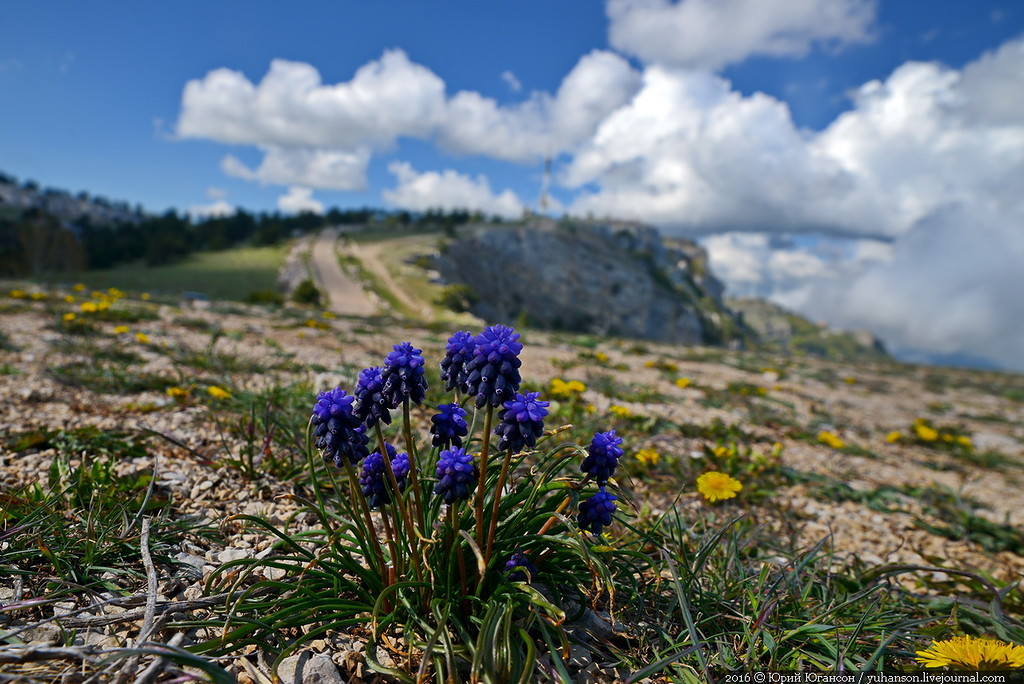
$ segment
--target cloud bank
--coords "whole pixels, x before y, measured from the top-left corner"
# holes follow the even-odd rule
[[[894,348],[938,354],[971,354],[1024,370],[1024,315],[1011,293],[1024,291],[1021,251],[1024,247],[1024,39],[1013,40],[957,70],[935,63],[908,62],[851,92],[851,107],[820,132],[796,127],[786,103],[762,93],[743,95],[716,71],[753,56],[798,57],[814,49],[836,49],[869,41],[875,36],[875,3],[868,0],[681,0],[608,0],[609,40],[614,48],[641,61],[637,69],[618,53],[599,49],[582,56],[553,93],[533,92],[505,103],[473,91],[447,92],[443,79],[399,50],[389,50],[342,83],[325,84],[312,65],[276,60],[259,83],[222,68],[184,86],[177,136],[253,146],[264,155],[253,169],[229,154],[221,163],[226,175],[289,187],[289,202],[311,201],[311,189],[361,190],[374,155],[391,155],[404,137],[425,141],[447,154],[480,156],[535,168],[544,158],[556,158],[555,179],[572,215],[637,219],[673,232],[706,235],[714,266],[734,291],[759,293],[836,324],[872,329]],[[461,207],[507,217],[520,216],[524,204],[512,190],[493,191],[486,177],[465,175],[454,169],[419,171],[407,162],[394,160],[388,166],[396,184],[380,194],[387,203],[412,210]],[[787,242],[801,235],[826,236],[814,243]]]

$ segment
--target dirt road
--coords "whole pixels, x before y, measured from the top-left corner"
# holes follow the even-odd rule
[[[370,316],[377,313],[377,307],[367,295],[362,286],[356,279],[344,273],[339,264],[336,251],[338,232],[338,228],[327,228],[322,231],[314,243],[311,255],[311,268],[328,303],[327,308],[332,312],[343,315]]]

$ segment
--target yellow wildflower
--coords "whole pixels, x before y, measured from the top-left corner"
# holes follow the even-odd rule
[[[946,433],[942,433],[941,437],[942,441],[949,443],[953,441],[954,437],[952,434]]]
[[[188,397],[190,393],[188,389],[183,387],[171,387],[166,390],[167,395],[175,399],[183,399]]]
[[[608,411],[618,418],[627,418],[632,415],[632,411],[627,407],[619,405],[611,405]]]
[[[46,297],[45,293],[39,292],[35,292],[31,294],[31,299],[35,301],[40,301],[46,298]]]
[[[728,448],[724,446],[717,446],[712,449],[712,453],[719,458],[726,456],[729,452]]]
[[[703,474],[697,478],[697,489],[704,498],[711,503],[735,497],[738,492],[742,490],[742,483],[728,475],[717,471],[712,471]]]
[[[846,376],[843,380],[846,384],[850,384],[851,385],[856,383],[857,381],[855,377],[851,376]]]
[[[120,335],[125,334],[129,332],[129,327],[124,325],[119,325],[121,326],[116,326],[113,330],[114,334]]]
[[[557,398],[571,398],[575,394],[580,394],[586,390],[585,384],[579,381],[573,380],[568,382],[558,378],[552,378],[550,385],[550,390],[551,395]]]
[[[316,320],[314,319],[308,319],[305,324],[308,327],[312,328],[316,328],[318,324]]]
[[[105,299],[100,301],[96,304],[97,311],[107,311],[110,307],[110,301]]]
[[[1024,646],[1011,644],[995,639],[964,636],[940,641],[934,641],[928,649],[918,651],[915,660],[927,667],[951,667],[955,669],[976,671],[1024,668]]]
[[[972,441],[969,437],[965,435],[961,435],[956,438],[956,442],[961,446],[965,447],[969,449],[973,447]]]
[[[210,396],[216,399],[228,399],[232,396],[230,392],[225,389],[218,386],[208,386],[207,391]]]
[[[834,449],[842,449],[845,445],[841,438],[831,432],[823,431],[818,434],[817,438],[818,442],[825,444]]]
[[[587,404],[585,407],[585,412],[591,414],[596,413],[597,409],[593,404]]]
[[[899,431],[890,431],[886,436],[886,442],[891,443],[895,443],[899,442],[902,436]]]
[[[922,422],[923,423],[915,423],[914,429],[918,437],[923,441],[930,442],[935,441],[938,437],[938,432]]]
[[[644,363],[645,368],[654,368],[658,365],[657,364],[654,360],[649,360]]]
[[[9,297],[16,299],[21,299],[26,297],[26,293],[19,289],[14,289],[9,292]]]
[[[645,467],[651,467],[657,464],[660,459],[660,455],[659,452],[653,449],[645,448],[646,449],[641,449],[635,454],[635,458]]]
[[[674,384],[679,388],[684,389],[688,387],[691,383],[690,379],[685,377],[681,377],[676,379]]]
[[[142,332],[137,332],[135,335],[136,340],[142,344],[147,344],[151,341],[148,335]]]
[[[74,285],[72,289],[76,292],[80,292],[85,291],[86,287],[83,283],[78,283]]]
[[[121,291],[115,287],[108,288],[109,295],[115,299],[123,298],[125,293]]]
[[[76,299],[74,296],[70,295],[66,295],[63,300],[67,303],[75,303]]]
[[[67,312],[62,317],[65,322],[70,322],[75,320],[76,316],[77,315],[73,312]]]
[[[97,306],[95,302],[87,301],[80,304],[79,307],[80,311],[84,313],[93,313],[97,311]]]
[[[605,363],[609,361],[609,357],[606,353],[602,352],[598,352],[594,355],[596,360],[601,363]]]
[[[337,318],[337,315],[330,311],[324,311],[322,314],[323,318],[328,319],[333,319]]]
[[[92,291],[91,296],[94,299],[102,299],[106,297],[106,296],[103,292],[97,291]]]

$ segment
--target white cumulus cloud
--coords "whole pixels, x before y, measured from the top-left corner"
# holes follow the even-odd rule
[[[187,208],[186,213],[195,218],[214,218],[230,216],[236,213],[236,207],[224,199],[218,199],[211,203],[204,205],[194,205]]]
[[[285,147],[273,146],[265,148],[263,160],[256,169],[252,169],[232,155],[225,156],[221,162],[221,169],[227,175],[268,184],[288,185],[295,184],[322,189],[345,190],[361,190],[366,188],[365,173],[371,157],[370,149],[363,147],[352,151],[303,147]]]
[[[322,214],[324,210],[323,204],[319,201],[313,198],[312,189],[306,187],[296,186],[291,186],[285,195],[280,196],[277,201],[277,205],[280,210],[287,213],[294,213],[311,212],[317,214]]]
[[[383,199],[393,205],[412,211],[425,211],[434,209],[479,211],[487,215],[496,215],[505,218],[520,218],[525,207],[516,194],[509,189],[497,194],[493,192],[487,179],[481,175],[474,178],[449,169],[442,171],[417,172],[408,162],[395,161],[388,165],[388,169],[396,178],[397,184],[395,188],[382,190]]]
[[[613,47],[636,56],[645,62],[717,70],[727,65],[740,62],[751,56],[798,57],[805,55],[815,44],[830,47],[870,41],[874,36],[875,0],[679,0],[608,0],[606,7],[610,22],[609,38]]]

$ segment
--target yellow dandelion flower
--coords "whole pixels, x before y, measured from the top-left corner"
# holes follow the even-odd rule
[[[969,436],[961,435],[956,438],[956,442],[961,446],[965,447],[969,449],[973,447],[972,441]]]
[[[35,301],[40,301],[45,299],[46,297],[45,293],[37,292],[35,292],[31,294],[31,299]]]
[[[679,388],[684,389],[688,387],[691,383],[690,379],[685,377],[681,377],[676,379],[674,384]]]
[[[93,313],[97,311],[97,306],[95,302],[87,301],[80,304],[79,307],[80,311],[84,313]]]
[[[218,386],[208,386],[207,389],[208,394],[212,397],[219,400],[231,398],[231,393],[225,389]]]
[[[75,320],[76,316],[77,315],[73,312],[66,312],[62,317],[62,319],[66,322],[70,322]]]
[[[94,299],[102,299],[106,297],[106,296],[103,292],[99,291],[92,291],[91,296]]]
[[[653,449],[646,448],[644,449],[640,449],[635,455],[636,460],[640,462],[645,467],[651,467],[655,465],[659,462],[660,458],[659,452]]]
[[[712,453],[719,458],[726,456],[729,452],[728,448],[724,446],[717,446],[712,449]]]
[[[80,292],[85,291],[86,287],[85,285],[81,283],[77,283],[71,288],[76,292]]]
[[[632,411],[627,407],[619,405],[611,405],[608,411],[618,418],[627,418],[632,415]]]
[[[125,334],[129,332],[129,327],[124,325],[120,325],[122,326],[117,326],[113,329],[113,333],[118,335]]]
[[[305,324],[308,327],[312,328],[316,328],[318,324],[318,322],[314,319],[308,319]]]
[[[923,423],[916,423],[914,427],[916,433],[919,438],[924,441],[929,442],[935,441],[939,436],[936,430]]]
[[[585,412],[591,414],[596,413],[597,409],[595,405],[591,404],[587,404],[585,407]]]
[[[649,360],[644,363],[645,368],[654,368],[658,365],[657,364],[654,360]]]
[[[941,436],[942,441],[949,443],[953,441],[954,437],[952,434],[946,433],[942,433]]]
[[[151,341],[148,335],[142,332],[139,332],[134,335],[137,341],[142,344],[147,344]]]
[[[9,297],[16,299],[22,299],[26,297],[26,293],[19,289],[14,289],[9,292]]]
[[[918,651],[915,660],[927,667],[950,667],[954,669],[978,671],[1024,668],[1024,646],[1011,644],[995,639],[964,636],[940,641],[934,641],[928,649]]]
[[[818,434],[817,438],[818,442],[826,445],[834,449],[842,449],[845,445],[841,438],[831,432],[823,431]]]
[[[323,318],[328,319],[336,319],[337,315],[330,311],[324,311],[322,314]]]
[[[188,389],[183,387],[171,387],[166,390],[166,394],[172,398],[177,399],[183,399],[188,397],[190,393]]]
[[[107,292],[110,296],[116,299],[124,297],[124,292],[115,287],[110,287]]]
[[[74,303],[76,302],[76,298],[74,296],[70,295],[66,295],[63,300],[67,303]]]
[[[851,376],[846,376],[848,377],[844,377],[843,381],[847,384],[851,385],[856,383],[857,381],[855,377]]]
[[[713,471],[702,474],[697,480],[697,489],[704,498],[711,503],[735,497],[743,487],[742,483],[728,475],[717,471]]]
[[[762,396],[767,395],[768,391],[767,388],[763,387],[758,387],[756,391],[757,394]]]
[[[891,431],[886,435],[885,439],[887,443],[895,443],[899,442],[902,436],[900,431]]]
[[[609,361],[609,357],[606,353],[602,352],[598,352],[594,355],[596,360],[601,363],[605,363]]]

